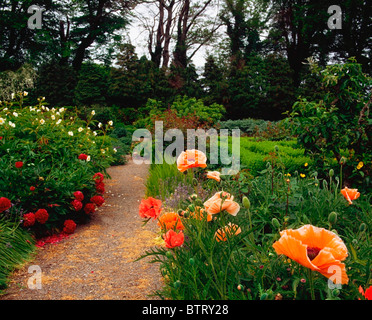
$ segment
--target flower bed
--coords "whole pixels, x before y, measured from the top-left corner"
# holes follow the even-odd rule
[[[183,156],[180,171],[185,171],[185,185],[187,172],[195,170],[191,186],[194,190],[170,205],[168,200],[161,207],[156,195],[143,200],[139,215],[151,224],[150,219],[157,223],[163,244],[149,249],[142,257],[152,257],[151,262],[159,263],[161,272],[165,280],[165,287],[157,294],[164,298],[187,300],[221,299],[276,300],[308,300],[312,299],[333,300],[371,299],[371,250],[369,232],[372,222],[371,195],[361,194],[354,190],[341,187],[333,172],[325,179],[320,179],[315,172],[309,169],[305,174],[283,174],[284,168],[275,165],[276,157],[268,158],[270,166],[255,177],[243,170],[234,176],[221,176],[217,173],[208,173],[206,169],[190,169],[191,166],[204,167],[206,162],[195,163],[196,156],[190,158],[190,165]],[[201,197],[201,190],[208,193],[207,197]]]
[[[1,172],[0,181],[0,220],[12,225],[14,229],[21,228],[27,231],[39,240],[38,246],[47,242],[52,243],[74,232],[76,224],[84,223],[97,208],[103,205],[105,188],[103,180],[105,176],[105,170],[114,160],[115,151],[113,147],[114,140],[108,134],[113,127],[112,121],[102,124],[94,120],[94,110],[85,122],[79,118],[76,112],[69,111],[64,108],[57,108],[49,107],[41,97],[37,106],[24,106],[25,94],[20,94],[14,102],[1,102],[0,107],[0,168]],[[16,247],[8,248],[11,256]],[[0,228],[0,238],[2,232]]]

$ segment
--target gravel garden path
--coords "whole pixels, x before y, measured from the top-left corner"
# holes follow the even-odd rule
[[[108,172],[112,179],[106,179],[105,204],[94,213],[90,222],[84,225],[78,226],[75,233],[55,244],[47,244],[43,247],[37,249],[37,254],[33,260],[14,273],[5,295],[0,296],[0,300],[81,300],[85,299],[102,300],[137,300],[158,299],[151,293],[163,287],[158,265],[149,264],[147,258],[134,262],[137,258],[149,248],[155,245],[157,227],[155,223],[149,223],[142,227],[142,221],[138,214],[139,201],[144,197],[145,191],[144,185],[148,171],[148,165],[136,165],[130,160],[126,165],[108,168]],[[27,272],[30,265],[38,265],[41,269],[41,289],[29,289],[26,282],[33,275]]]

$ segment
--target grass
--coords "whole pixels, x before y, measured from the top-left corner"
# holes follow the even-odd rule
[[[30,259],[35,249],[34,241],[30,234],[26,231],[22,229],[15,226],[13,222],[5,221],[0,221],[0,253],[1,251],[0,260],[0,290],[5,288],[7,284],[8,280],[7,278],[12,271]]]

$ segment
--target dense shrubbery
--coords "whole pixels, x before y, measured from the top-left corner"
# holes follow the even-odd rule
[[[328,171],[326,158],[335,158],[340,165],[344,181],[349,185],[357,183],[367,189],[371,184],[370,180],[372,157],[372,126],[370,112],[372,79],[362,72],[362,67],[353,60],[348,63],[331,65],[322,70],[316,63],[310,61],[312,71],[317,74],[322,84],[321,92],[322,96],[319,100],[309,101],[305,98],[300,97],[298,101],[294,104],[292,112],[287,120],[291,125],[293,133],[297,135],[299,143],[314,160],[318,170],[323,173]]]
[[[95,120],[95,111],[91,109],[83,121],[76,112],[63,107],[55,108],[48,105],[42,97],[36,106],[26,106],[27,92],[16,94],[11,102],[2,101],[0,105],[0,169],[2,174],[0,178],[0,244],[2,255],[0,262],[0,286],[5,285],[7,274],[18,264],[27,258],[34,248],[32,236],[38,238],[58,232],[73,233],[77,224],[88,221],[91,213],[104,203],[103,195],[105,191],[103,180],[108,165],[125,163],[125,155],[129,150],[128,134],[123,126],[114,128],[112,119],[102,122]]]

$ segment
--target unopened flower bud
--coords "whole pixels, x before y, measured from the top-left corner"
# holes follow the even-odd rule
[[[275,227],[273,228],[279,229],[280,228],[280,224],[277,218],[273,218],[272,221],[272,225]]]
[[[361,232],[365,232],[367,228],[366,224],[365,223],[361,223],[359,227],[359,231]]]
[[[193,186],[197,186],[198,184],[198,180],[195,178],[192,179]]]
[[[331,212],[328,217],[328,219],[329,223],[333,225],[336,224],[337,220],[337,213],[335,212]]]
[[[332,177],[334,176],[334,171],[335,170],[331,169],[329,171],[329,176]]]
[[[264,293],[260,296],[260,300],[266,300],[268,298],[268,294],[266,292]]]
[[[250,203],[249,199],[245,196],[244,196],[242,200],[243,204],[243,206],[247,209],[249,209],[251,204]]]
[[[181,285],[181,284],[180,280],[178,280],[174,282],[174,286],[177,290]]]

